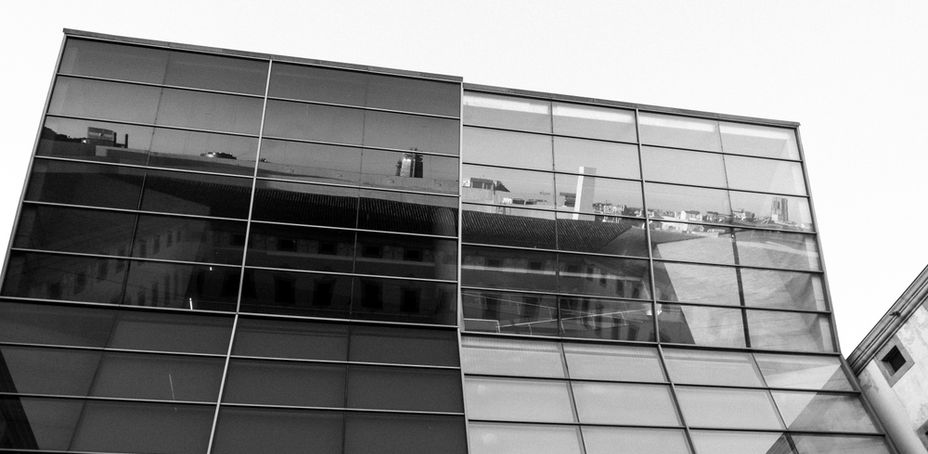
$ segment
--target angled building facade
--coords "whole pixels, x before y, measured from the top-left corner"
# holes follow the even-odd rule
[[[796,124],[466,84],[460,78],[67,31],[36,145],[0,288],[0,452],[161,452],[194,453],[297,452],[341,453],[769,453],[895,453],[838,352]]]

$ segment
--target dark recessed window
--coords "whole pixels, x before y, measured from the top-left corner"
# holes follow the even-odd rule
[[[881,360],[888,371],[892,376],[904,367],[906,363],[906,359],[897,347],[893,346]]]

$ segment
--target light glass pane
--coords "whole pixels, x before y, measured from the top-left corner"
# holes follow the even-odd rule
[[[581,423],[631,425],[679,425],[679,420],[668,386],[657,385],[578,382],[572,382],[573,393]]]
[[[730,191],[730,200],[733,211],[733,224],[800,231],[810,231],[814,229],[810,205],[808,198],[779,195]]]
[[[711,120],[707,120],[688,117],[676,116],[648,113],[640,113],[639,118],[641,142],[646,144],[678,147],[712,151],[721,151],[721,143],[718,128],[718,122]]]
[[[731,189],[739,189],[799,195],[807,195],[801,164],[797,162],[786,162],[782,161],[736,156],[724,156],[728,185]]]
[[[709,153],[701,153],[683,150],[667,149],[652,147],[642,147],[642,166],[644,178],[649,181],[655,181],[706,186],[726,187],[726,175],[722,155]]]
[[[585,297],[559,297],[558,300],[561,335],[565,337],[642,341],[651,342],[655,341],[654,324],[652,313],[652,306],[651,302],[633,301],[626,301]]]
[[[689,222],[728,223],[732,220],[731,208],[727,190],[687,187],[653,183],[645,183],[645,193],[648,209],[648,214],[651,219],[663,222],[683,221]]]
[[[476,423],[470,422],[469,427],[468,445],[470,454],[581,454],[579,427],[545,425]]]
[[[582,426],[583,438],[587,454],[686,454],[690,453],[683,430],[669,429],[599,427]]]
[[[462,189],[461,194],[463,202],[470,202],[528,208],[542,208],[555,209],[554,176],[549,173],[469,165],[462,165]]]
[[[637,146],[598,141],[559,137],[554,137],[554,165],[556,171],[583,174],[594,174],[607,177],[630,178],[636,179],[640,178]]]
[[[659,304],[657,308],[660,340],[663,342],[725,347],[745,347],[745,335],[741,310],[737,309]]]
[[[855,436],[841,435],[837,436],[815,435],[793,435],[792,437],[800,454],[891,454],[888,445],[883,437],[860,436]]]
[[[691,434],[697,454],[723,454],[728,453],[751,454],[791,454],[795,452],[790,445],[785,434],[777,432],[730,432],[695,430]]]
[[[504,292],[485,290],[464,289],[461,293],[465,330],[475,332],[527,334],[539,336],[558,336],[558,309],[555,296],[548,294]]]
[[[789,430],[804,431],[879,433],[860,400],[860,396],[855,394],[842,394],[772,391],[773,396]]]
[[[575,422],[570,395],[568,389],[568,383],[563,381],[521,380],[489,378],[465,377],[464,390],[466,413],[470,419],[512,421],[557,422]]]
[[[480,128],[466,127],[463,130],[463,152],[462,159],[466,162],[552,171],[552,138],[546,135],[514,132]]]
[[[724,264],[734,264],[733,237],[730,228],[677,222],[670,220],[653,221],[649,224],[651,231],[650,241],[654,259],[661,259],[691,261]]]
[[[776,231],[746,230],[735,230],[735,238],[739,263],[743,265],[778,268],[783,268],[796,271],[817,271],[821,270],[818,248],[814,236],[809,235]]]
[[[758,307],[823,311],[827,310],[825,302],[824,290],[821,276],[815,274],[795,272],[751,269],[744,268],[740,271],[745,305]]]
[[[750,429],[784,429],[778,417],[771,398],[767,391],[759,390],[735,389],[728,388],[724,389],[677,387],[676,392],[685,420],[692,427]]]
[[[657,291],[657,299],[667,301],[736,306],[740,305],[738,280],[735,267],[719,267],[663,262],[654,262],[655,283]]]
[[[570,378],[579,379],[627,381],[646,381],[661,382],[665,381],[657,353],[653,348],[625,347],[627,346],[569,343],[564,343],[563,347],[567,362]]]
[[[611,140],[615,140],[632,142],[636,141],[635,114],[631,111],[603,107],[555,102],[553,106],[553,128],[555,134]]]
[[[462,353],[463,357],[462,366],[465,373],[499,375],[511,375],[537,377],[565,378],[565,372],[559,345],[555,342],[502,339],[497,338],[465,336],[462,340]]]
[[[650,294],[649,271],[647,261],[641,260],[568,254],[558,254],[558,288],[560,292],[577,294],[606,296],[641,299],[648,298]]]
[[[642,206],[641,185],[637,182],[594,177],[596,170],[587,168],[583,175],[575,175],[557,174],[555,180],[557,209],[576,213],[583,212],[610,215],[621,215],[631,212],[635,212]]]
[[[748,310],[747,316],[752,348],[797,351],[833,352],[835,350],[832,335],[831,325],[828,315],[774,311],[754,311]]]
[[[544,101],[472,92],[465,92],[463,99],[463,121],[465,125],[491,126],[532,131],[545,132],[551,132],[550,102]]]
[[[756,353],[755,357],[768,386],[782,388],[798,388],[816,390],[831,390],[852,391],[853,389],[837,357],[787,355],[765,354]]]
[[[799,154],[795,132],[791,129],[733,123],[721,122],[720,128],[722,147],[725,152],[730,153],[790,159],[799,159]]]
[[[753,386],[760,387],[764,386],[753,360],[749,354],[734,352],[693,350],[664,349],[664,356],[671,381],[676,383],[739,386]]]

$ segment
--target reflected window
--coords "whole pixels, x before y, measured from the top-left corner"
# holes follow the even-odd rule
[[[640,177],[637,147],[633,145],[611,143],[607,142],[561,137],[554,137],[554,161],[555,171],[579,174],[593,174],[608,177],[639,179]]]
[[[126,260],[121,260],[38,253],[29,253],[12,251],[10,255],[5,279],[3,283],[2,294],[8,296],[105,303],[119,303],[123,292],[122,288],[125,277]],[[96,271],[104,267],[112,272],[101,277]]]
[[[730,222],[733,216],[727,192],[723,190],[677,186],[652,183],[645,183],[645,196],[647,201],[649,218],[656,221],[672,223],[678,221],[691,222],[724,223]]]
[[[655,259],[679,260],[716,263],[721,264],[734,264],[734,255],[733,236],[729,228],[707,225],[703,225],[663,220],[649,222],[652,253]]]
[[[474,92],[465,92],[463,100],[463,123],[469,125],[490,126],[540,132],[551,132],[551,107],[549,102],[524,98],[520,98]]]
[[[806,198],[781,195],[753,193],[731,191],[729,194],[734,215],[732,221],[735,224],[787,230],[806,231],[806,232],[814,230],[809,202]]]
[[[566,337],[595,338],[603,339],[622,340],[654,341],[654,331],[651,302],[633,302],[609,300],[597,298],[565,297],[558,297],[561,334]]]
[[[596,178],[593,170],[587,169],[590,173],[582,175],[571,175],[559,174],[555,175],[556,203],[557,209],[576,213],[583,212],[605,215],[634,215],[642,205],[641,187],[638,182],[600,178]]]
[[[631,111],[612,108],[555,102],[553,106],[553,133],[562,135],[631,142],[636,142],[635,114]]]
[[[647,261],[596,256],[558,254],[558,291],[566,293],[570,293],[641,299],[650,298],[650,281]]]
[[[815,274],[794,272],[752,269],[742,268],[740,272],[744,298],[747,306],[788,309],[823,311],[827,310],[821,276]]]
[[[13,240],[13,247],[57,251],[76,252],[107,255],[119,255],[127,249],[132,239],[132,233],[135,216],[127,213],[25,204],[20,213],[19,225]],[[109,273],[108,268],[97,277],[104,279]]]
[[[462,284],[483,287],[535,290],[554,290],[556,286],[555,272],[557,259],[556,254],[544,252],[521,250],[515,255],[513,250],[470,246],[465,246],[462,251]]]
[[[551,336],[558,336],[557,301],[553,295],[518,293],[487,290],[463,289],[461,293],[465,330],[475,332],[512,333]]]
[[[815,390],[853,391],[852,388],[838,358],[834,357],[763,354],[758,353],[754,355],[769,387],[788,388],[797,388]]]
[[[555,207],[554,179],[552,174],[548,173],[469,165],[462,165],[462,201],[468,202],[527,208],[538,208],[551,209]]]

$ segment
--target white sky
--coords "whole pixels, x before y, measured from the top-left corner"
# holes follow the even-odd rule
[[[919,230],[928,225],[924,174],[928,171],[928,6],[924,0],[838,1],[779,0],[507,1],[502,0],[440,1],[193,1],[35,1],[13,1],[4,8],[0,25],[4,95],[0,121],[7,137],[0,181],[0,248],[5,249],[65,27],[118,35],[462,76],[466,82],[799,122],[843,352],[849,353],[928,262],[928,237]]]

